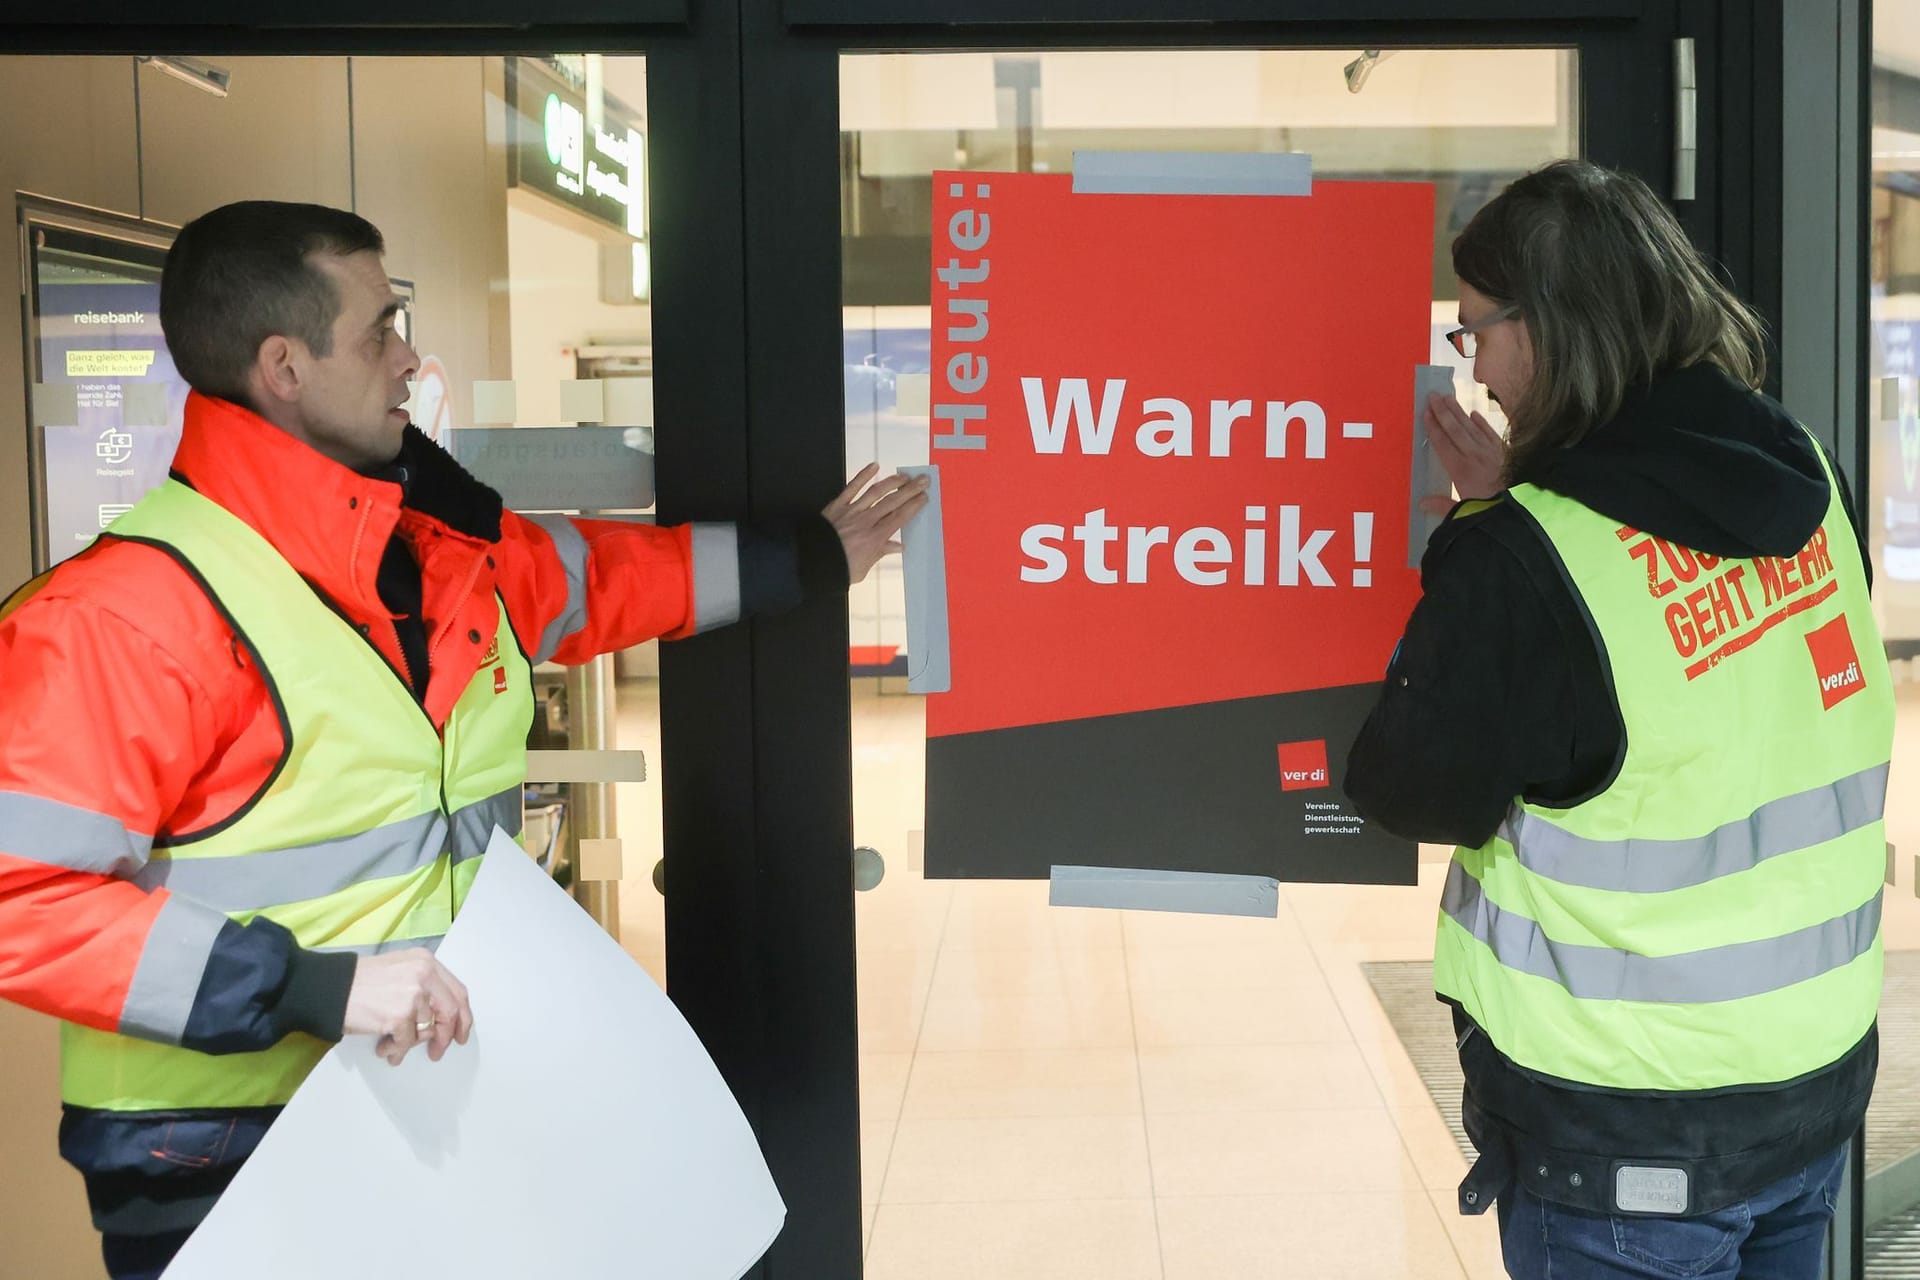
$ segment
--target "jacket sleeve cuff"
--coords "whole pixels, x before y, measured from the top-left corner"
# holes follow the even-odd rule
[[[230,920],[222,923],[179,1042],[183,1047],[214,1054],[257,1051],[271,1047],[293,1031],[307,1032],[324,1039],[339,1039],[357,958],[353,953],[315,953],[299,947],[289,929],[263,916],[243,926]]]
[[[358,956],[352,952],[326,953],[297,949],[289,957],[288,978],[277,1008],[277,1021],[288,1031],[300,1031],[330,1042],[342,1039],[347,1003],[357,970]]]
[[[763,523],[738,527],[739,587],[741,617],[776,615],[818,598],[846,595],[849,571],[839,534],[823,515],[811,514],[792,524]]]
[[[849,588],[850,569],[839,533],[825,516],[816,513],[802,519],[794,531],[799,561],[799,570],[804,597],[809,600],[835,595],[845,595]]]

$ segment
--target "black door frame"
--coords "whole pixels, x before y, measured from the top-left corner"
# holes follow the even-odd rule
[[[133,0],[74,0],[63,24],[0,25],[9,52],[290,54],[632,52],[648,57],[649,173],[656,307],[656,412],[663,423],[657,460],[661,519],[776,519],[814,510],[843,482],[838,57],[849,50],[1482,45],[1576,45],[1582,50],[1582,127],[1588,156],[1638,171],[1665,192],[1672,147],[1671,40],[1688,34],[1700,41],[1700,194],[1681,217],[1777,328],[1779,305],[1779,155],[1779,0],[1464,0],[1442,21],[1423,0],[565,0],[331,0],[302,27],[259,25],[257,3],[189,0],[161,24]],[[793,614],[676,643],[663,653],[662,705],[669,987],[752,1120],[789,1209],[786,1228],[754,1275],[761,1280],[833,1280],[860,1275],[862,1255],[847,612],[824,601]]]

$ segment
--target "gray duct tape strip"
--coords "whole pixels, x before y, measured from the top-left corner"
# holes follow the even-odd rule
[[[169,390],[165,385],[156,383],[122,382],[122,422],[125,427],[167,427],[170,413]]]
[[[1055,865],[1051,869],[1049,905],[1060,906],[1169,911],[1276,918],[1278,907],[1277,881],[1271,878],[1245,875],[1158,870]]]
[[[897,470],[906,476],[929,476],[928,506],[906,526],[902,533],[908,640],[908,692],[917,694],[949,692],[951,688],[947,591],[939,466],[903,466]]]
[[[33,388],[30,403],[33,426],[76,426],[79,420],[78,388],[75,384],[57,383],[36,383]]]
[[[1074,156],[1073,188],[1074,194],[1162,194],[1310,196],[1312,192],[1312,159],[1306,153],[1247,153],[1075,151]]]
[[[1408,556],[1408,567],[1419,567],[1429,539],[1444,521],[1444,516],[1427,514],[1420,509],[1420,500],[1429,495],[1450,499],[1452,483],[1432,450],[1425,424],[1425,408],[1429,395],[1435,392],[1454,395],[1454,369],[1445,365],[1421,365],[1415,367],[1414,416]]]

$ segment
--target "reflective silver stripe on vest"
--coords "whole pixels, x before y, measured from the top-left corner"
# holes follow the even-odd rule
[[[111,816],[37,796],[13,791],[0,791],[0,852],[74,871],[129,878],[148,860],[153,837],[132,831]]]
[[[239,912],[322,898],[362,882],[401,876],[431,864],[448,848],[448,821],[441,813],[429,812],[349,837],[283,849],[205,858],[155,858],[133,879],[150,890],[161,886],[224,912]]]
[[[217,937],[227,921],[224,916],[197,903],[170,897],[161,907],[148,934],[117,1027],[122,1034],[179,1044]]]
[[[1535,920],[1501,908],[1486,896],[1480,883],[1456,861],[1450,868],[1441,909],[1472,936],[1489,947],[1502,966],[1554,981],[1576,998],[1690,1004],[1733,1000],[1785,988],[1843,966],[1869,951],[1879,931],[1882,898],[1878,892],[1859,908],[1830,920],[1777,937],[1660,957],[1650,957],[1611,948],[1569,943],[1549,938]]]
[[[586,626],[588,619],[587,590],[589,551],[584,538],[570,518],[561,515],[548,514],[525,517],[550,534],[564,571],[568,590],[567,599],[561,611],[548,625],[531,660],[536,665],[549,660],[565,640]]]
[[[131,878],[146,889],[162,887],[222,912],[241,912],[322,898],[362,883],[404,875],[423,869],[451,850],[454,863],[484,852],[496,823],[515,835],[520,829],[521,788],[515,787],[456,811],[451,822],[438,812],[426,813],[353,836],[302,846],[212,858],[155,858]]]
[[[1700,837],[1673,840],[1659,839],[1594,840],[1575,835],[1538,814],[1512,807],[1498,834],[1515,848],[1519,861],[1536,875],[1564,884],[1604,890],[1650,893],[1689,887],[1749,869],[1770,858],[1808,848],[1845,835],[1882,819],[1890,765],[1882,764],[1823,786],[1766,803],[1746,818],[1736,820]]]
[[[435,935],[428,937],[387,940],[375,943],[315,947],[309,949],[319,953],[353,954],[361,956],[374,956],[414,948],[423,948],[434,953],[444,940],[444,935]]]
[[[742,610],[738,530],[733,524],[696,524],[691,527],[691,554],[694,583],[694,607],[693,630],[699,633],[737,621]]]
[[[523,822],[521,789],[517,786],[459,810],[453,816],[452,862],[457,864],[485,853],[496,824],[510,836],[518,837]]]

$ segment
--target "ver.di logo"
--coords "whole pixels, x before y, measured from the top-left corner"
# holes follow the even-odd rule
[[[1330,787],[1330,782],[1325,739],[1278,744],[1278,759],[1282,791]]]
[[[1852,640],[1846,616],[1843,614],[1805,634],[1814,668],[1823,707],[1828,710],[1865,688],[1865,676]]]

